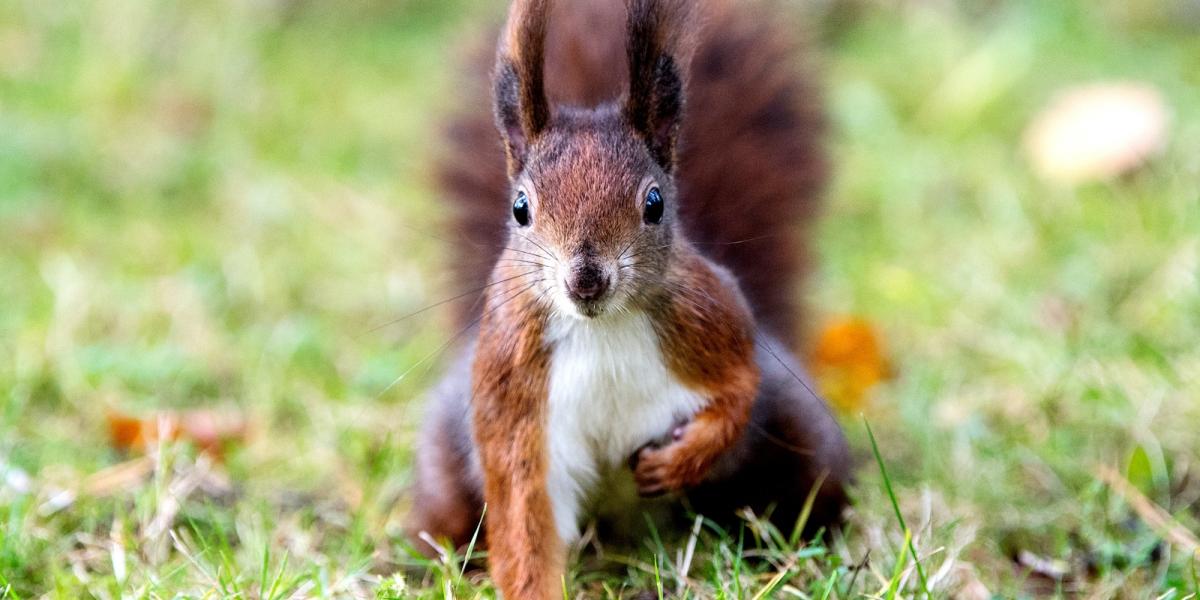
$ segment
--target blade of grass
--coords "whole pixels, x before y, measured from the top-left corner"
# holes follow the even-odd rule
[[[822,593],[818,600],[828,600],[834,589],[839,578],[840,569],[834,569],[830,574],[830,576]]]
[[[267,600],[273,600],[277,597],[278,589],[286,572],[290,556],[290,551],[285,551],[281,564],[268,593]]]
[[[259,594],[266,594],[270,557],[270,548],[269,543],[264,543],[263,557],[260,571]]]
[[[775,589],[791,571],[790,567],[783,567],[761,590],[753,596],[752,600],[761,600],[771,594]]]
[[[0,584],[4,587],[0,587],[0,600],[20,600],[20,596],[16,592],[12,590],[12,585],[0,572]]]
[[[734,557],[733,574],[735,597],[738,600],[742,600],[743,596],[743,592],[741,584],[741,571],[744,548],[744,544],[745,524],[739,530],[739,534],[737,550]]]
[[[1198,576],[1198,570],[1197,566],[1198,558],[1200,558],[1200,553],[1192,554],[1190,561],[1190,569],[1193,587],[1193,592],[1198,595],[1200,595],[1200,576]]]
[[[816,496],[824,482],[828,473],[827,471],[823,471],[811,488],[806,498],[800,514],[796,522],[789,540],[790,546],[794,548],[799,541],[803,531],[811,514],[812,509],[815,503]]]
[[[891,578],[889,584],[888,592],[885,598],[891,600],[895,598],[898,591],[900,581],[907,562],[905,553],[903,549],[898,554],[896,563],[894,566]],[[905,541],[906,545],[911,542],[911,530],[905,528]]]
[[[651,536],[652,550],[655,556],[655,561],[656,579],[659,575],[659,564],[661,560],[665,567],[670,561],[667,550],[656,525],[648,513],[643,513],[643,516],[649,528],[649,532]],[[672,565],[673,570],[675,565]]]
[[[688,583],[687,579],[689,574],[694,556],[699,534],[703,524],[703,516],[697,515],[694,521],[685,549],[684,555],[679,566],[678,572],[679,586],[677,593],[682,592],[687,588]]]
[[[656,555],[654,564],[655,570],[655,581],[658,600],[664,600],[664,587],[661,575],[659,561],[659,557]]]
[[[480,518],[468,545],[466,549],[465,554],[458,577],[460,582],[464,574],[468,564],[471,559],[483,522],[486,517],[487,508],[487,504],[485,503],[481,512]]]
[[[1095,470],[1096,475],[1123,498],[1130,506],[1139,518],[1169,542],[1193,556],[1200,554],[1200,539],[1181,525],[1165,510],[1149,499],[1117,471],[1106,465],[1096,465]]]
[[[884,485],[899,524],[906,532],[906,543],[916,567],[924,596],[929,597],[928,582],[911,536],[911,531],[906,524],[898,505],[897,499],[889,477],[875,437],[868,421],[864,416],[863,421],[866,428],[874,457],[880,470]]]

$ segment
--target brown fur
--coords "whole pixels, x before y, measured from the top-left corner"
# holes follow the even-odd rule
[[[506,598],[553,598],[563,571],[564,551],[556,539],[549,496],[546,489],[545,423],[549,354],[542,344],[543,323],[535,294],[529,294],[528,282],[513,280],[500,291],[491,293],[480,326],[481,345],[472,370],[472,400],[475,441],[480,448],[484,495],[490,512],[485,521],[490,550],[489,563],[493,576]],[[497,273],[511,276],[512,268],[500,268]]]
[[[612,43],[607,31],[585,43],[551,35],[549,0],[516,0],[498,50],[493,76],[494,120],[501,141],[494,156],[483,142],[462,151],[474,163],[447,167],[444,178],[464,215],[456,221],[459,232],[479,240],[460,263],[465,274],[492,263],[473,348],[467,352],[471,385],[447,383],[425,441],[417,467],[417,507],[409,529],[460,543],[484,500],[490,569],[500,591],[509,599],[546,599],[558,596],[566,556],[547,483],[550,464],[547,435],[551,368],[557,343],[550,333],[552,319],[601,319],[627,311],[647,316],[665,364],[678,383],[704,398],[702,407],[663,444],[649,444],[634,453],[633,477],[641,495],[693,491],[716,506],[724,499],[716,482],[745,474],[738,464],[757,465],[772,451],[747,432],[747,423],[766,424],[788,436],[782,448],[808,448],[812,454],[788,463],[797,477],[790,485],[813,486],[822,474],[844,468],[845,443],[828,413],[811,414],[820,401],[780,387],[775,398],[762,398],[764,372],[779,387],[779,371],[766,368],[755,346],[761,325],[790,335],[797,317],[790,300],[798,274],[791,220],[812,203],[811,189],[798,184],[795,172],[818,161],[796,148],[808,148],[798,82],[769,62],[754,62],[759,53],[775,60],[780,47],[771,31],[737,15],[730,4],[715,0],[706,5],[710,22],[693,49],[680,41],[684,4],[668,0],[627,0],[625,66],[632,79],[626,94],[579,106],[552,105],[549,99],[599,93]],[[763,493],[760,500],[794,506],[793,489],[783,485]],[[739,488],[728,494],[730,503],[759,507],[760,497]],[[839,472],[823,493],[837,509],[845,475]],[[456,141],[469,142],[484,129],[465,120]],[[544,78],[542,62],[556,58],[598,63],[548,67]],[[686,92],[681,72],[694,49],[697,57]],[[752,227],[744,239],[723,236]],[[765,87],[767,96],[746,92],[755,85]],[[550,93],[556,75],[565,88]],[[568,27],[583,25],[568,15],[565,21]],[[757,79],[742,80],[741,71],[749,70]],[[711,122],[704,109],[722,116]],[[699,246],[687,242],[699,231]]]
[[[421,530],[437,533],[441,538],[457,541],[469,539],[478,523],[482,499],[472,489],[467,479],[460,475],[470,469],[468,456],[460,450],[458,440],[452,440],[454,429],[446,426],[433,426],[424,428],[419,444],[423,450],[417,457],[416,471],[422,474],[422,485],[415,489],[409,523],[421,526],[408,528],[407,535],[425,554],[436,555],[436,549],[428,546],[428,542],[420,538]],[[465,415],[438,415],[430,417],[431,422],[443,422],[442,418],[461,419]]]
[[[759,324],[794,348],[805,319],[798,303],[809,258],[806,230],[818,211],[827,173],[823,141],[825,128],[816,83],[805,75],[795,37],[757,2],[706,0],[696,3],[697,29],[687,41],[690,66],[685,69],[686,108],[679,132],[677,182],[685,234],[705,256],[735,273]],[[496,135],[487,87],[479,85],[492,60],[490,54],[462,84],[463,109],[448,128],[448,143],[437,174],[452,213],[450,227],[466,242],[455,247],[452,267],[463,290],[485,284],[503,241],[510,208],[504,146]],[[624,36],[625,10],[620,2],[560,0],[553,5],[545,49],[547,97],[562,106],[596,106],[622,96],[627,77]],[[478,305],[469,298],[458,304],[461,323],[474,319]]]
[[[717,458],[737,440],[747,423],[760,380],[758,367],[754,360],[754,335],[752,321],[744,302],[729,280],[722,281],[702,257],[695,255],[676,257],[675,267],[667,275],[670,299],[658,308],[662,311],[654,320],[669,370],[689,385],[705,392],[710,401],[680,432],[677,441],[664,447],[646,447],[636,455],[634,475],[641,494],[650,495],[687,488],[700,484]]]
[[[543,70],[547,24],[549,13],[548,0],[520,0],[511,5],[508,23],[498,50],[493,82],[493,93],[496,99],[495,122],[504,135],[509,176],[514,175],[523,168],[523,159],[530,145],[545,129],[550,119],[550,107],[546,96]]]
[[[473,434],[481,463],[484,496],[490,513],[485,520],[491,574],[506,598],[555,598],[564,569],[565,550],[558,540],[546,485],[547,461],[545,427],[551,350],[542,342],[549,310],[537,276],[530,276],[519,251],[511,248],[502,254],[492,281],[505,282],[488,290],[472,371]],[[634,477],[640,493],[649,496],[681,490],[701,484],[717,459],[740,439],[759,387],[759,371],[754,359],[753,325],[747,307],[729,278],[722,279],[707,261],[683,245],[666,275],[666,285],[648,297],[637,299],[655,313],[656,330],[670,370],[686,384],[705,394],[709,402],[681,431],[676,440],[664,446],[646,447],[637,453]],[[443,524],[424,514],[416,515],[423,528],[461,542],[463,521],[452,521],[450,529],[438,529]],[[554,220],[563,234],[605,225],[603,220],[564,220],[569,226]],[[577,138],[571,148],[593,153],[603,146]],[[579,173],[601,165],[573,159]],[[590,180],[586,177],[574,177],[565,182],[568,188]],[[449,502],[452,511],[462,509],[461,502]],[[436,478],[423,488],[438,487]],[[553,214],[548,207],[542,218]]]

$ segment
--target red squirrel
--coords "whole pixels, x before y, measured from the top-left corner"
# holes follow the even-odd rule
[[[465,547],[482,515],[490,572],[505,599],[545,599],[561,595],[567,550],[589,515],[637,510],[639,497],[667,496],[673,503],[715,518],[728,518],[746,506],[790,531],[812,489],[818,493],[810,524],[834,523],[844,506],[851,461],[843,433],[823,402],[810,392],[790,351],[802,323],[795,299],[804,269],[805,227],[815,213],[826,170],[821,144],[822,118],[811,84],[797,67],[794,41],[756,5],[730,1],[630,0],[619,2],[515,0],[499,44],[492,74],[492,110],[467,113],[455,124],[442,177],[459,234],[478,242],[456,254],[463,280],[484,284],[476,307],[462,317],[472,338],[434,392],[417,452],[409,535],[428,552],[424,539]]]

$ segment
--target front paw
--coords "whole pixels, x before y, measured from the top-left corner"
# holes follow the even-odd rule
[[[652,497],[680,490],[698,484],[703,474],[688,460],[687,451],[683,444],[676,442],[660,447],[648,445],[639,450],[632,458],[634,479],[638,493],[644,497]]]
[[[630,461],[638,494],[643,497],[654,497],[678,488],[672,480],[670,467],[673,461],[672,445],[661,447],[647,445],[640,449],[632,456]]]

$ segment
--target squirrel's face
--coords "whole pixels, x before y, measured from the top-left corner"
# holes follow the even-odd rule
[[[539,285],[558,311],[577,317],[590,318],[625,309],[647,298],[665,271],[670,256],[675,224],[675,190],[670,176],[657,165],[642,142],[622,122],[618,112],[564,112],[529,151],[524,168],[516,178],[512,192],[512,215],[509,244],[528,262],[519,264],[539,275]]]
[[[676,137],[682,117],[684,87],[676,61],[667,46],[671,37],[658,28],[667,16],[661,3],[641,1],[628,3],[627,48],[629,90],[618,103],[592,109],[552,108],[546,93],[544,69],[549,2],[514,2],[498,49],[493,84],[496,123],[505,147],[512,189],[513,219],[510,247],[527,262],[532,274],[542,275],[535,285],[549,286],[540,292],[551,295],[558,310],[586,318],[624,309],[628,303],[647,299],[662,283],[665,266],[671,255],[675,191],[669,175],[674,169]]]

